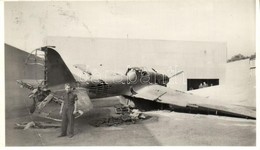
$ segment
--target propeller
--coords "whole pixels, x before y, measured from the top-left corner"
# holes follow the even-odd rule
[[[54,97],[52,93],[44,87],[42,87],[42,82],[36,87],[32,86],[32,85],[21,80],[17,80],[17,83],[21,85],[19,86],[22,88],[26,88],[32,91],[28,94],[28,97],[33,100],[33,104],[29,107],[30,111],[30,113],[34,113],[36,109],[36,108],[40,111],[51,101],[53,97]]]
[[[32,98],[33,99],[33,103],[30,107],[30,113],[34,113],[36,109],[36,108],[40,111],[52,100],[53,96],[48,90],[44,88],[42,89],[39,87],[35,88],[29,95],[29,98]]]

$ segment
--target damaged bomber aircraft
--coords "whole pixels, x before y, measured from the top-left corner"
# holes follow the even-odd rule
[[[126,72],[123,76],[119,76],[113,79],[100,79],[94,80],[92,79],[84,81],[77,81],[72,74],[57,51],[53,47],[47,46],[35,50],[35,54],[31,53],[26,61],[27,65],[32,57],[34,61],[33,64],[40,65],[44,68],[44,79],[40,80],[32,80],[22,79],[17,81],[22,87],[31,90],[29,97],[33,100],[33,104],[30,108],[30,113],[36,113],[40,116],[55,120],[60,120],[59,111],[63,93],[65,92],[64,87],[64,83],[70,83],[78,97],[78,112],[76,118],[92,109],[92,99],[116,96],[120,96],[121,98],[120,102],[124,105],[132,108],[136,108],[142,111],[145,111],[153,109],[169,109],[175,111],[189,113],[196,113],[222,115],[236,117],[254,119],[256,118],[255,110],[246,107],[227,104],[228,105],[220,105],[217,101],[195,95],[185,92],[172,89],[166,86],[171,78],[182,73],[182,71],[170,77],[166,75],[159,73],[154,69],[149,70],[139,67],[134,67],[128,68]],[[75,67],[86,73],[91,74],[91,73],[76,65]],[[45,55],[42,58],[37,56],[37,51],[41,52]]]

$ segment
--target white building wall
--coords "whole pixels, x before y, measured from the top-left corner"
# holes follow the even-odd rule
[[[180,41],[154,40],[130,39],[118,39],[94,38],[54,37],[47,37],[47,45],[55,45],[67,64],[71,65],[76,64],[87,64],[90,70],[102,70],[102,72],[107,71],[118,72],[123,74],[129,66],[142,66],[151,67],[155,69],[159,72],[171,75],[183,69],[184,73],[172,79],[169,83],[169,87],[181,90],[187,90],[187,78],[207,78],[205,79],[219,78],[220,84],[222,84],[225,80],[225,70],[227,55],[226,43],[220,42],[202,42]]]

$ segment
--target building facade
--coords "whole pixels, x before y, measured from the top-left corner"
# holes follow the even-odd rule
[[[74,64],[87,64],[89,71],[98,70],[102,70],[103,73],[108,70],[123,74],[124,74],[128,67],[140,66],[145,67],[153,68],[159,72],[170,76],[180,71],[183,71],[183,73],[171,79],[168,85],[169,87],[183,91],[195,89],[199,88],[201,84],[203,86],[212,86],[225,83],[225,70],[227,58],[227,45],[223,42],[207,42],[185,41],[155,40],[131,39],[118,39],[96,38],[57,37],[48,37],[46,40],[47,45],[54,45],[64,59],[65,62],[70,66]]]

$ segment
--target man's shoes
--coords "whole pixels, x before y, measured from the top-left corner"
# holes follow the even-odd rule
[[[75,135],[72,135],[74,134],[70,135],[67,137],[71,138]]]
[[[65,137],[67,135],[64,134],[62,134],[58,136],[58,138],[61,137]]]

